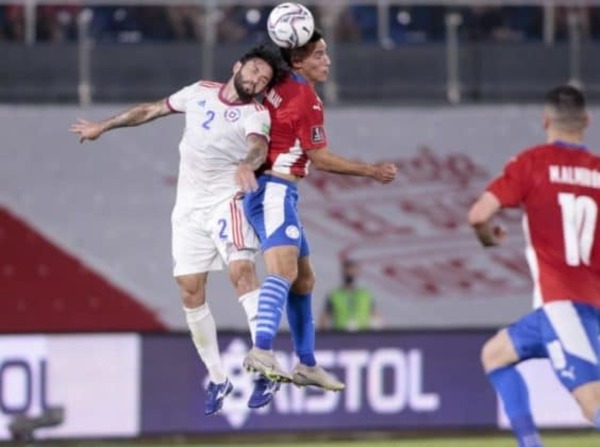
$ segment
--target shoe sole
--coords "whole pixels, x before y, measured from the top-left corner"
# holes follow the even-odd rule
[[[279,383],[289,383],[293,382],[293,378],[284,372],[278,372],[270,368],[263,366],[258,367],[246,360],[244,360],[243,367],[248,372],[255,373],[259,373],[263,375],[270,380]]]
[[[247,403],[247,407],[251,409],[259,409],[264,407],[271,403],[274,397],[274,392],[271,396],[270,399],[264,402],[262,402],[259,404],[252,404],[249,402]]]
[[[272,399],[268,401],[259,405],[252,405],[248,403],[247,406],[249,409],[253,409],[254,410],[262,408],[268,405],[272,400]]]
[[[339,386],[331,386],[323,385],[319,383],[306,378],[302,376],[293,376],[292,383],[298,387],[314,386],[328,391],[332,391],[337,392],[345,390],[345,385]]]

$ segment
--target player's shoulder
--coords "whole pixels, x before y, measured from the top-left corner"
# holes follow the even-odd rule
[[[201,80],[194,84],[199,88],[214,90],[217,90],[219,89],[224,85],[221,83],[213,81]]]
[[[249,101],[244,103],[239,103],[232,107],[232,110],[237,110],[238,110],[245,119],[254,116],[261,116],[265,115],[270,117],[269,112],[266,106],[256,99],[253,99]],[[228,112],[231,113],[235,113],[232,111]]]
[[[224,84],[216,82],[211,81],[201,80],[197,80],[181,88],[186,88],[192,90],[214,90],[218,91]]]
[[[583,146],[571,146],[559,143],[545,143],[530,147],[521,152],[520,157],[526,159],[531,159],[537,161],[544,161],[548,162],[557,161],[563,161],[567,158],[573,161],[576,160],[594,163],[595,162],[600,162],[600,157],[597,155],[590,152]]]
[[[262,111],[268,112],[267,108],[260,101],[256,99],[253,99],[248,105],[250,110],[257,112],[264,112]]]
[[[551,145],[544,143],[542,144],[538,144],[524,148],[521,152],[521,155],[532,156],[541,154],[546,153],[552,149],[552,145]]]
[[[289,73],[286,77],[276,88],[279,87],[278,91],[279,90],[286,94],[295,98],[302,97],[313,97],[317,96],[316,92],[306,79],[299,75],[293,73]]]
[[[199,80],[187,85],[180,90],[181,92],[185,92],[186,94],[195,96],[201,94],[211,92],[219,93],[218,92],[223,85],[216,82]]]
[[[510,159],[510,162],[525,162],[541,157],[546,157],[551,148],[548,144],[539,144],[527,147],[526,147],[519,151],[515,156]]]

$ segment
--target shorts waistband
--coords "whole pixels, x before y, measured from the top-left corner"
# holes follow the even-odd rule
[[[296,189],[297,189],[297,182],[296,182],[278,177],[270,174],[261,174],[259,178],[258,179],[259,182],[271,182],[285,185],[291,188]]]

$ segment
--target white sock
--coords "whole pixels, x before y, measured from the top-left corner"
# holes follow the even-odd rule
[[[207,303],[197,308],[193,309],[184,308],[187,324],[191,333],[193,342],[201,359],[207,368],[209,375],[211,381],[218,384],[226,381],[227,377],[221,361],[217,339],[216,324]]]
[[[246,314],[251,337],[253,343],[254,345],[255,339],[257,322],[258,308],[258,301],[259,293],[260,289],[256,289],[243,295],[239,298],[239,302],[243,307]]]

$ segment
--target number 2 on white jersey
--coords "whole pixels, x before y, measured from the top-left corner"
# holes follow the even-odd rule
[[[208,110],[206,113],[206,120],[202,123],[202,127],[208,130],[210,129],[210,124],[213,120],[215,117],[215,112],[211,110]]]
[[[572,266],[578,266],[582,263],[586,265],[590,265],[590,260],[595,234],[598,210],[596,202],[590,196],[577,196],[571,193],[558,193],[558,200],[561,208],[566,261],[567,265]]]

